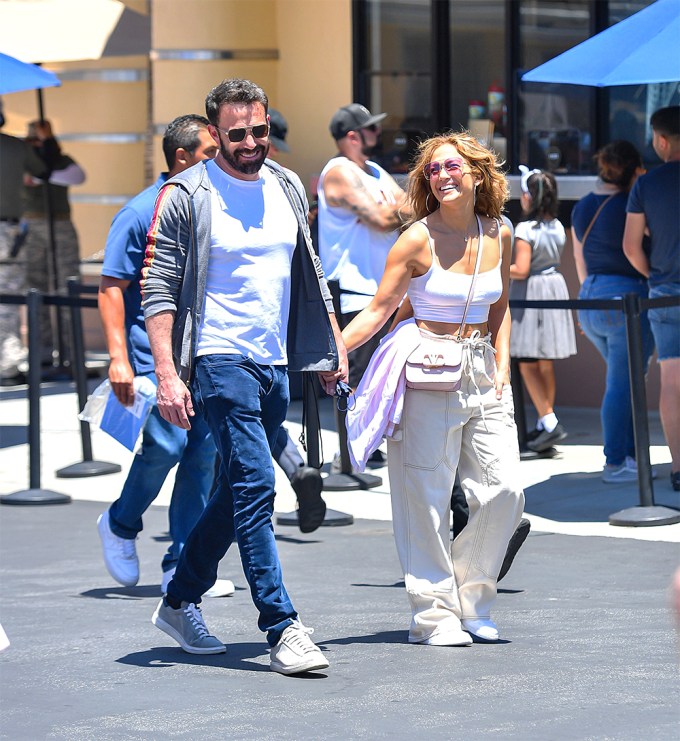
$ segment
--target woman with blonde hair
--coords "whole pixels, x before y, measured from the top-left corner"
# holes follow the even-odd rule
[[[411,222],[390,251],[381,283],[373,300],[342,332],[348,349],[355,349],[376,333],[407,296],[397,317],[403,321],[381,342],[357,390],[355,408],[348,413],[350,455],[360,470],[384,434],[388,439],[388,460],[395,538],[412,612],[408,642],[430,645],[471,645],[472,639],[497,642],[500,633],[489,615],[496,596],[496,581],[509,539],[520,520],[524,499],[513,470],[519,459],[509,375],[510,318],[507,299],[511,245],[509,229],[500,222],[502,208],[508,196],[507,182],[494,155],[467,132],[438,135],[421,143],[409,179],[409,197],[413,211]],[[457,470],[469,505],[469,523],[451,544],[450,534],[450,498]]]

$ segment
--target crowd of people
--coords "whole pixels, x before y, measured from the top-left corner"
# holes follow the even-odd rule
[[[338,151],[322,169],[318,184],[318,217],[311,231],[307,195],[297,175],[275,161],[287,149],[287,123],[256,83],[228,78],[208,92],[205,117],[190,113],[172,121],[162,140],[168,171],[116,214],[107,241],[98,301],[110,358],[109,377],[113,394],[126,407],[134,401],[134,376],[148,376],[157,387],[157,399],[119,498],[98,518],[105,565],[114,580],[129,587],[140,579],[135,543],[144,515],[171,469],[178,464],[169,512],[170,546],[162,561],[162,596],[151,621],[191,654],[223,653],[226,645],[208,630],[199,607],[203,597],[233,594],[233,582],[217,578],[219,561],[236,542],[261,629],[269,643],[272,670],[286,675],[328,668],[328,660],[311,638],[285,587],[274,534],[275,461],[284,470],[297,496],[299,529],[310,533],[324,523],[321,472],[308,466],[284,426],[289,400],[288,372],[315,371],[327,395],[348,383],[355,397],[346,417],[348,452],[354,470],[388,462],[394,535],[411,611],[409,643],[458,647],[500,640],[500,629],[491,616],[498,585],[528,531],[516,469],[520,457],[510,381],[511,359],[515,360],[537,414],[526,444],[540,455],[568,436],[557,415],[554,361],[576,354],[576,333],[570,310],[512,307],[510,300],[564,300],[570,297],[560,269],[568,239],[559,217],[558,185],[552,173],[520,167],[522,219],[513,227],[504,211],[510,193],[498,156],[467,132],[449,132],[420,141],[404,189],[372,158],[384,117],[354,102],[337,110],[328,126]],[[571,239],[582,299],[680,296],[680,234],[676,211],[680,189],[680,108],[672,106],[652,115],[653,147],[664,164],[645,174],[641,156],[630,142],[614,141],[597,153],[598,186],[572,209]],[[625,325],[620,311],[583,310],[578,313],[579,326],[607,363],[606,389],[602,403],[605,484],[637,478]],[[641,315],[645,369],[656,347],[661,370],[661,420],[672,458],[671,486],[680,491],[680,307],[660,305]],[[59,148],[47,122],[33,126],[33,147],[11,143],[26,187],[66,187],[85,175]],[[4,272],[14,249],[20,211],[0,220]],[[0,326],[6,334],[11,322],[3,314]],[[2,336],[9,353],[16,340]]]

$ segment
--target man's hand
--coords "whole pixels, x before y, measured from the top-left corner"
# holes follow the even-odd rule
[[[331,313],[329,317],[335,340],[338,353],[338,369],[334,371],[319,372],[318,375],[322,386],[327,394],[333,396],[335,393],[335,389],[338,379],[347,382],[348,378],[349,368],[347,352],[341,332],[339,328],[335,314]]]
[[[169,374],[162,378],[158,377],[157,400],[158,408],[162,418],[168,422],[183,429],[190,430],[191,426],[189,418],[195,415],[189,390],[176,374]]]
[[[118,400],[122,405],[127,407],[132,405],[134,401],[134,387],[133,383],[134,375],[132,368],[127,360],[122,359],[112,359],[109,368],[108,375],[112,390]]]

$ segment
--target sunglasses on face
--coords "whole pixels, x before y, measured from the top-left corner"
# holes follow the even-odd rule
[[[265,123],[249,127],[235,128],[228,130],[226,130],[216,127],[218,131],[224,133],[232,143],[237,143],[243,141],[250,132],[254,138],[259,139],[267,137],[269,130],[269,125]]]
[[[423,169],[425,179],[429,180],[440,175],[442,167],[450,174],[462,172],[464,161],[460,158],[449,158],[442,163],[435,161],[428,163]]]

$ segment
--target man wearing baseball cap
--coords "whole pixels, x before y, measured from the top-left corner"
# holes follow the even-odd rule
[[[387,255],[398,236],[398,228],[409,216],[405,193],[390,174],[369,158],[377,144],[380,132],[379,124],[386,118],[387,113],[373,114],[362,104],[352,103],[341,108],[333,115],[329,127],[339,152],[324,167],[318,180],[318,204],[319,253],[328,282],[335,281],[339,291],[340,313],[337,318],[342,329],[371,301],[383,274]],[[349,355],[349,385],[356,388],[373,353],[390,322],[369,341]],[[381,455],[374,463],[384,463]]]

